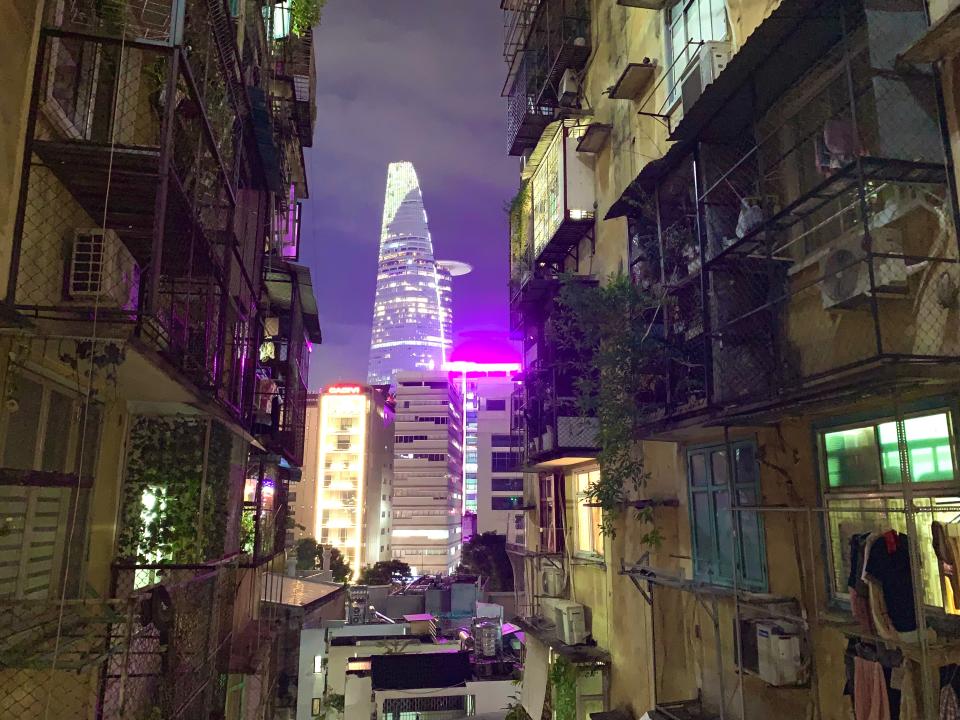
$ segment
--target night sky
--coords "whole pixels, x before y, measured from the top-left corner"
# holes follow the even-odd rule
[[[305,202],[301,260],[311,267],[324,341],[311,355],[311,390],[337,380],[365,380],[366,374],[384,186],[388,162],[409,160],[417,167],[437,259],[460,259],[474,266],[473,274],[454,280],[454,334],[468,338],[482,331],[507,331],[507,223],[503,207],[516,190],[519,164],[505,154],[505,106],[500,91],[506,71],[502,56],[502,15],[495,0],[329,0],[314,38],[317,61],[317,117],[313,149],[305,149],[310,198]]]

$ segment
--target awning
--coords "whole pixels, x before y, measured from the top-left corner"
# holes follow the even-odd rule
[[[254,134],[264,174],[264,180],[267,189],[277,194],[283,194],[284,192],[280,162],[265,93],[261,88],[250,86],[248,91],[251,102],[251,116]]]
[[[525,653],[521,691],[521,703],[531,718],[541,718],[544,704],[547,685],[548,671],[548,647],[529,634],[526,638]]]
[[[314,295],[312,279],[310,270],[307,266],[294,263],[290,263],[290,267],[296,273],[300,297],[300,304],[302,309],[304,326],[312,343],[322,344],[322,336],[319,322],[317,302]]]
[[[685,114],[670,136],[675,142],[664,156],[647,164],[605,215],[606,220],[626,215],[635,201],[652,192],[658,181],[689,155],[698,142],[724,142],[738,138],[754,117],[768,108],[818,59],[842,37],[836,4],[830,4],[832,11],[823,12],[825,4],[818,0],[783,0],[743,43],[714,82],[706,87],[698,100]]]

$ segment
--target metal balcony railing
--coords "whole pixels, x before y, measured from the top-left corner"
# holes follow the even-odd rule
[[[157,707],[165,718],[208,717],[223,711],[226,689],[219,679],[226,670],[233,630],[237,569],[230,566],[186,566],[168,570],[162,585],[134,590],[137,567],[117,570],[117,600],[38,601],[34,600],[0,601],[0,716],[37,720],[54,715],[116,720],[146,716]]]
[[[647,192],[632,214],[632,264],[636,281],[666,289],[664,331],[672,352],[660,380],[663,401],[653,420],[710,407],[734,414],[804,396],[830,396],[848,389],[934,379],[960,360],[960,347],[945,330],[954,314],[960,271],[956,202],[950,183],[936,76],[929,67],[903,66],[897,55],[926,24],[922,2],[906,2],[890,13],[865,12],[861,3],[839,3],[833,13],[788,18],[799,25],[794,34],[818,46],[807,65],[796,59],[788,41],[771,48],[767,62],[783,69],[776,81],[741,71],[742,85],[766,100],[745,114],[732,111],[737,88],[720,77],[705,93],[727,93],[728,103],[698,127],[695,109],[677,129],[678,143],[667,157],[640,174]]]
[[[511,155],[519,155],[535,145],[547,124],[554,119],[555,111],[560,105],[559,86],[565,70],[581,70],[591,52],[589,3],[584,0],[541,0],[535,9],[521,7],[519,11],[522,19],[507,39],[507,45],[511,45],[508,78],[505,86],[508,99],[507,128],[508,147]],[[526,28],[526,36],[520,41],[519,28]]]
[[[521,424],[525,445],[524,449],[526,464],[531,465],[572,455],[594,456],[598,449],[598,422],[596,417],[585,416],[578,404],[572,380],[553,367],[535,364],[526,369],[524,383],[518,390],[519,395],[515,401],[517,421]]]
[[[101,23],[92,29],[111,29],[109,16],[87,14],[85,3],[68,3],[71,11],[41,33],[31,118],[25,154],[30,160],[22,177],[21,203],[15,228],[8,301],[22,313],[47,323],[90,323],[95,316],[107,333],[120,337],[131,334],[146,342],[199,388],[214,396],[238,417],[245,415],[250,379],[239,381],[229,375],[252,372],[252,358],[237,355],[256,346],[244,313],[256,307],[259,239],[255,232],[238,237],[235,221],[237,206],[238,111],[222,71],[207,2],[194,2],[182,29],[183,44],[170,47],[124,44],[116,37],[61,33],[66,28]],[[118,4],[129,15],[132,4]]]

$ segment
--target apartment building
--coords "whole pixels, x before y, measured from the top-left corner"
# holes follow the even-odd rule
[[[294,539],[310,538],[341,551],[357,575],[364,567],[390,558],[391,501],[393,474],[394,410],[388,386],[370,386],[353,383],[338,383],[325,388],[321,393],[308,396],[304,469],[296,494],[289,502],[294,525],[291,534]]]
[[[446,372],[401,372],[396,375],[396,416],[394,450],[393,516],[391,540],[393,557],[409,564],[415,575],[448,574],[459,564],[461,539],[463,437],[462,422],[462,402],[459,389]]]
[[[4,398],[0,419],[0,503],[2,514],[0,577],[0,716],[21,718],[272,717],[279,662],[274,613],[263,601],[279,590],[265,578],[284,553],[289,485],[297,482],[303,451],[303,419],[310,346],[322,341],[310,273],[298,263],[300,200],[307,195],[302,149],[311,143],[314,108],[311,30],[294,26],[287,3],[202,0],[114,3],[49,1],[5,3],[0,16],[12,34],[0,96],[6,120],[0,133],[0,285],[4,298],[0,332],[0,369]]]
[[[956,65],[948,36],[958,10],[945,3],[904,2],[550,0],[505,2],[509,153],[524,158],[511,224],[511,308],[514,327],[525,337],[525,383],[521,398],[527,492],[534,500],[524,547],[511,546],[528,640],[522,704],[536,718],[548,702],[555,716],[584,718],[601,710],[653,718],[850,717],[875,710],[884,716],[937,718],[951,706],[959,638],[950,553],[940,539],[954,537],[958,491],[956,437],[958,248],[953,139],[957,136]],[[579,360],[548,331],[562,290],[561,273],[582,296],[643,309],[630,317],[634,349],[617,349],[643,384],[630,405],[634,458],[643,465],[623,487],[609,486],[618,469],[599,462],[621,448],[602,431],[610,419],[609,394],[595,396],[592,414],[569,370]],[[550,678],[559,656],[573,664],[574,695]],[[612,366],[591,347],[577,348],[601,368]],[[598,342],[629,336],[611,323]],[[587,686],[598,672],[604,678],[600,692]]]

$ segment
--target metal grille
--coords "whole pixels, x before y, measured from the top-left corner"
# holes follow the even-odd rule
[[[52,332],[64,330],[51,322],[89,323],[95,316],[106,334],[118,337],[133,333],[143,338],[198,385],[211,390],[237,415],[245,415],[250,399],[254,326],[246,322],[246,313],[255,312],[259,294],[252,284],[259,274],[259,255],[245,246],[263,244],[247,232],[237,250],[233,220],[239,130],[238,111],[227,90],[206,3],[192,3],[184,29],[188,51],[127,45],[115,38],[55,35],[42,32],[34,102],[35,112],[26,151],[31,160],[23,179],[22,220],[15,229],[16,260],[12,286],[16,309],[48,323]],[[85,17],[74,3],[74,17]],[[125,13],[138,3],[123,3]],[[231,372],[247,376],[231,380]]]
[[[894,61],[907,32],[918,29],[923,18],[922,3],[904,4],[897,13],[866,13],[855,3],[844,3],[832,14],[809,20],[825,50],[819,60],[802,71],[786,65],[796,76],[776,97],[755,105],[752,116],[718,113],[691,155],[658,181],[657,201],[642,201],[633,213],[643,227],[660,227],[659,233],[636,232],[637,282],[662,283],[668,292],[664,329],[672,350],[657,386],[661,409],[651,419],[711,406],[742,407],[824,392],[840,374],[856,371],[887,385],[907,377],[935,378],[937,362],[960,359],[960,346],[946,329],[955,316],[960,274],[955,202],[949,185],[934,73],[925,67],[903,68]]]

